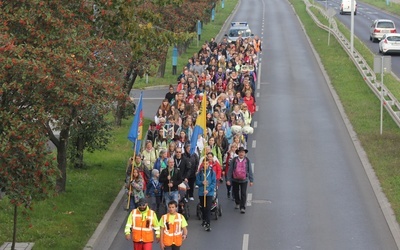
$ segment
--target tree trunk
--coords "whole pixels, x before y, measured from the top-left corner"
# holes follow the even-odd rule
[[[84,136],[78,136],[77,141],[75,146],[76,148],[76,153],[74,165],[75,168],[83,168],[83,163],[84,149],[85,141]]]
[[[117,126],[121,126],[122,124],[123,115],[125,107],[125,101],[121,100],[118,100],[115,114],[115,125]]]
[[[164,78],[166,67],[166,58],[164,58],[164,59],[160,64],[158,70],[157,76],[161,78]]]
[[[16,239],[17,227],[17,208],[18,208],[16,204],[14,204],[14,210],[13,227],[13,236],[11,250],[15,250]]]
[[[60,132],[60,137],[59,142],[57,146],[57,158],[58,168],[60,172],[61,176],[56,180],[56,184],[57,192],[65,192],[66,190],[66,184],[67,172],[66,174],[67,166],[67,147],[69,132],[69,127],[68,125],[68,129],[62,129]]]
[[[136,79],[138,75],[137,72],[133,71],[133,66],[132,64],[130,69],[132,70],[128,70],[127,76],[128,74],[130,75],[126,77],[124,85],[125,92],[129,97],[130,91],[131,91]],[[117,105],[115,115],[115,125],[117,126],[121,126],[122,122],[122,120],[124,117],[125,109],[126,105],[125,100],[119,100],[118,102],[117,100]]]

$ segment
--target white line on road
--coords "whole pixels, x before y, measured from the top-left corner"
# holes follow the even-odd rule
[[[253,140],[252,143],[252,148],[255,148],[256,146],[256,140]]]
[[[248,193],[247,197],[246,206],[251,206],[252,202],[252,193]]]
[[[260,95],[260,93],[258,91],[256,94],[257,99]]]
[[[253,127],[254,129],[257,128],[257,121],[254,121]]]
[[[244,234],[243,237],[243,241],[242,250],[248,250],[249,236],[249,234]]]
[[[254,163],[251,163],[251,165],[253,176],[254,174]]]

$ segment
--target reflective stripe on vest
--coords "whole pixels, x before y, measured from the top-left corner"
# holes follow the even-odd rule
[[[169,224],[169,231],[166,224],[169,223],[169,218],[170,214],[163,215],[164,229],[164,244],[167,246],[175,245],[177,246],[181,246],[182,244],[182,215],[178,213],[175,216],[174,222],[173,224]]]
[[[142,214],[138,209],[134,209],[132,213],[132,238],[134,242],[152,242],[154,239],[153,231],[152,227],[154,216],[154,212],[150,209],[148,210],[146,215],[142,215]]]

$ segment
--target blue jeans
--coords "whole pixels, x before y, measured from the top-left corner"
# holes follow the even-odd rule
[[[179,200],[178,202],[178,191],[174,191],[168,192],[169,191],[164,191],[164,194],[165,204],[168,212],[168,204],[171,200],[175,200],[178,204]]]

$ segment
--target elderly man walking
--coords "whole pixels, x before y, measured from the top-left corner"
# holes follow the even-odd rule
[[[181,173],[178,168],[175,167],[175,163],[174,158],[170,157],[172,158],[168,158],[167,163],[168,164],[167,168],[163,169],[161,172],[159,179],[160,183],[162,183],[163,187],[164,198],[166,206],[168,206],[169,201],[174,200],[175,200],[177,204],[179,202],[178,195],[178,188],[179,184],[181,184],[183,180],[181,174]]]
[[[230,164],[227,179],[227,185],[232,185],[232,190],[236,205],[234,209],[240,209],[240,213],[245,214],[247,195],[247,188],[248,182],[251,187],[253,184],[253,176],[250,159],[246,155],[248,150],[242,147],[238,147],[240,148],[236,150],[237,157],[233,158]]]

